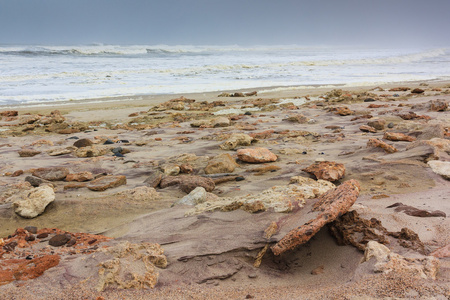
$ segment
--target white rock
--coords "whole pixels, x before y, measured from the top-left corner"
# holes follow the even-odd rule
[[[25,218],[34,218],[43,213],[47,205],[55,200],[55,193],[52,187],[48,185],[44,185],[32,189],[28,191],[25,191],[13,196],[13,206],[15,213]]]
[[[202,187],[197,187],[177,202],[181,204],[194,205],[205,202],[207,197],[207,193],[205,189]]]
[[[448,180],[450,180],[450,162],[434,160],[432,160],[428,162],[428,164],[433,172],[443,177]]]

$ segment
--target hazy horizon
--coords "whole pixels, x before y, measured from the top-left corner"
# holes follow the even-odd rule
[[[376,1],[368,3],[352,0],[333,1],[329,0],[303,2],[290,0],[273,1],[263,0],[231,0],[227,1],[209,0],[167,0],[163,2],[139,0],[132,1],[114,0],[80,1],[43,0],[39,1],[27,0],[18,0],[10,1],[0,0],[0,25],[3,29],[0,36],[0,45],[85,45],[94,44],[117,45],[233,45],[246,46],[263,45],[338,46],[419,47],[445,47],[450,45],[447,31],[450,26],[450,19],[446,15],[450,8],[450,0],[420,1],[416,0]]]

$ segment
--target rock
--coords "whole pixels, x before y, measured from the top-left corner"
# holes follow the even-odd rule
[[[324,265],[322,265],[318,267],[311,271],[311,274],[314,275],[318,275],[324,273]]]
[[[444,126],[441,124],[432,124],[434,125],[429,125],[423,129],[421,134],[416,138],[419,140],[429,140],[434,138],[438,138],[442,139],[445,137],[445,133]]]
[[[411,142],[416,140],[416,138],[406,135],[402,133],[399,133],[385,132],[383,138],[392,141],[404,141]]]
[[[41,168],[35,169],[32,173],[33,176],[38,177],[45,180],[51,181],[55,181],[64,180],[69,173],[69,169],[64,167],[50,167],[48,168]]]
[[[163,177],[163,173],[159,171],[154,171],[144,182],[145,184],[151,187],[155,188],[160,184],[161,180]]]
[[[345,106],[341,107],[339,107],[335,108],[335,114],[342,116],[352,115],[355,113],[347,107]]]
[[[378,131],[375,128],[367,125],[363,125],[359,127],[360,130],[364,132],[370,132],[375,133]]]
[[[127,202],[135,201],[137,202],[152,201],[156,200],[160,198],[160,194],[154,189],[156,188],[145,186],[141,186],[132,189],[126,190],[120,192],[115,194],[116,195],[121,197],[121,199],[126,198],[131,199],[126,201],[129,201]]]
[[[438,259],[432,256],[423,256],[419,258],[406,258],[398,254],[391,252],[391,250],[385,246],[375,241],[369,241],[367,245],[362,263],[369,261],[373,258],[376,262],[372,270],[377,273],[396,273],[405,275],[408,274],[418,279],[422,278],[425,279],[430,278],[434,280],[436,277],[440,264]]]
[[[343,164],[334,162],[325,161],[321,162],[317,162],[302,170],[303,171],[313,174],[317,179],[321,179],[331,181],[331,182],[339,180],[345,176],[345,167]]]
[[[2,270],[2,275],[0,278],[0,286],[15,280],[23,280],[32,279],[36,278],[40,276],[47,270],[53,267],[58,265],[60,261],[60,255],[44,255],[30,260],[23,259],[17,260],[14,264],[7,267]]]
[[[450,257],[450,244],[447,244],[447,245],[436,250],[431,253],[430,255],[438,258],[446,258]]]
[[[220,148],[224,150],[234,150],[236,147],[241,146],[248,146],[252,144],[253,138],[246,134],[238,133],[237,134],[233,134],[229,139],[220,145]]]
[[[436,99],[438,100],[431,100],[429,103],[429,109],[430,111],[434,111],[438,112],[445,111],[448,109],[448,104],[445,100],[441,99]]]
[[[180,167],[178,165],[168,164],[167,165],[163,165],[161,168],[164,174],[164,175],[169,176],[175,176],[179,174],[180,172]]]
[[[391,122],[387,125],[388,128],[392,128],[396,125],[392,122]]]
[[[324,225],[333,221],[338,217],[347,212],[359,196],[360,188],[358,181],[354,180],[350,180],[345,182],[337,188],[328,191],[319,197],[313,207],[312,210],[320,213],[313,219],[311,219],[303,225],[293,229],[280,240],[275,245],[271,247],[272,251],[275,255],[279,255],[300,245],[310,240]]]
[[[9,117],[13,117],[18,116],[18,111],[2,111],[1,113],[0,111],[0,116]]]
[[[412,90],[411,93],[414,94],[420,94],[424,93],[424,90],[419,88],[416,88]]]
[[[122,175],[117,176],[113,175],[108,175],[96,179],[90,182],[87,186],[87,188],[93,191],[103,191],[107,189],[116,187],[122,185],[126,184],[126,177]]]
[[[190,205],[194,205],[205,202],[207,197],[207,193],[205,189],[202,187],[196,187],[195,189],[191,191],[188,195],[185,196],[176,203]]]
[[[23,228],[28,231],[28,232],[33,234],[37,234],[37,227],[33,226],[27,226]]]
[[[395,212],[403,212],[408,215],[418,217],[446,217],[446,214],[442,211],[436,210],[431,212],[426,210],[416,208],[416,207],[405,205],[404,204],[399,202],[389,206],[386,208],[394,208],[395,206]]]
[[[378,147],[384,150],[385,152],[390,153],[394,153],[398,151],[395,147],[388,144],[376,138],[370,138],[367,144],[367,147]]]
[[[432,160],[427,163],[429,165],[433,172],[439,175],[448,180],[450,180],[450,162],[444,161]]]
[[[253,148],[239,149],[237,152],[238,159],[245,162],[252,163],[258,163],[273,162],[277,160],[277,156],[266,148],[263,148],[259,147],[257,148]]]
[[[212,127],[226,127],[230,126],[231,123],[229,118],[227,117],[219,117],[212,120],[211,119],[211,123]]]
[[[32,176],[27,176],[25,179],[25,181],[31,184],[31,186],[36,187],[40,186],[42,184],[51,184],[51,182],[38,177]]]
[[[385,126],[386,121],[383,119],[375,119],[373,120],[369,120],[367,123],[367,125],[372,127],[376,129],[377,130],[383,130]]]
[[[377,101],[375,99],[371,98],[367,98],[362,101],[364,102],[372,102]]]
[[[48,151],[47,152],[48,155],[53,156],[57,156],[69,154],[73,152],[74,150],[74,148],[72,147],[68,147],[66,148],[62,148],[52,149]]]
[[[97,146],[93,145],[95,146],[88,146],[79,148],[75,151],[75,155],[80,158],[89,157],[96,157],[104,155],[110,151],[110,148],[108,147]]]
[[[49,245],[55,247],[60,247],[66,244],[72,237],[70,234],[58,234],[54,236],[49,240]]]
[[[428,120],[432,119],[428,116],[424,115],[418,115],[414,112],[410,111],[411,112],[398,114],[396,115],[398,116],[405,120],[409,120],[420,119]]]
[[[20,157],[32,157],[36,155],[41,153],[41,151],[39,151],[31,149],[23,149],[18,151]]]
[[[186,174],[190,174],[194,172],[194,167],[189,164],[182,164],[178,167],[180,168],[180,173]]]
[[[168,176],[162,179],[160,185],[161,188],[165,188],[170,186],[179,185],[181,190],[185,192],[185,193],[189,193],[197,187],[202,186],[208,192],[212,192],[215,187],[214,181],[212,179],[200,176],[190,175],[181,175],[179,176]]]
[[[230,154],[226,153],[225,154],[221,154],[215,157],[211,160],[208,163],[204,170],[206,174],[230,173],[232,173],[238,165]]]
[[[30,191],[24,191],[18,194],[13,196],[12,200],[15,213],[22,217],[27,218],[34,218],[43,213],[48,204],[49,204],[55,200],[55,193],[52,187],[47,185],[34,188]]]
[[[207,127],[211,126],[211,124],[210,120],[197,120],[190,123],[191,128],[192,127]]]
[[[94,179],[93,173],[86,171],[83,172],[71,174],[68,174],[65,179],[67,181],[75,181],[80,182],[89,181]]]
[[[310,119],[305,116],[301,114],[292,114],[288,116],[287,121],[296,123],[303,124],[308,123],[308,122]]]
[[[87,186],[87,183],[71,182],[71,183],[64,185],[64,191],[68,190],[84,188]]]
[[[74,142],[73,146],[77,147],[78,148],[89,147],[93,145],[93,142],[90,140],[86,138],[82,138],[84,139],[78,139],[78,140]]]

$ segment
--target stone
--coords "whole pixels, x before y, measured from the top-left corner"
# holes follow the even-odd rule
[[[28,232],[33,234],[37,234],[37,227],[33,226],[27,226],[23,228],[28,231]]]
[[[40,276],[47,270],[53,267],[58,265],[60,261],[60,255],[45,255],[29,260],[24,259],[16,260],[9,266],[3,270],[0,276],[0,286],[16,280],[23,280],[32,279],[36,278]],[[7,263],[8,261],[4,262]]]
[[[235,168],[239,166],[235,161],[231,155],[227,153],[223,154],[221,154],[215,157],[211,160],[208,163],[204,170],[206,174],[230,173],[234,172]]]
[[[340,163],[333,162],[327,161],[323,161],[321,162],[317,162],[302,170],[303,171],[313,174],[317,179],[321,179],[333,182],[339,180],[345,176],[345,168],[344,164]]]
[[[377,130],[383,130],[385,126],[386,121],[383,119],[375,119],[373,120],[369,120],[367,123],[367,125],[372,127],[376,129]]]
[[[394,153],[398,151],[395,147],[388,144],[384,142],[379,139],[375,138],[370,138],[367,144],[367,147],[371,147],[375,148],[378,147],[382,149],[387,153]]]
[[[439,175],[448,180],[450,180],[450,162],[446,161],[430,160],[432,161],[428,161],[428,165],[432,170],[433,172]]]
[[[89,147],[93,145],[93,142],[90,140],[86,138],[82,138],[84,139],[78,139],[78,140],[74,142],[73,146],[77,147],[78,148]]]
[[[12,197],[12,203],[15,213],[22,217],[27,218],[34,218],[43,213],[45,209],[49,204],[55,200],[55,193],[52,187],[48,185],[44,185],[30,190],[24,191]]]
[[[135,188],[126,190],[120,192],[115,194],[116,195],[121,197],[121,199],[126,198],[131,199],[126,201],[130,202],[133,201],[139,202],[150,201],[154,201],[160,198],[160,194],[154,189],[156,188],[145,186],[140,186]]]
[[[40,186],[40,185],[45,183],[46,184],[51,184],[51,182],[38,177],[32,176],[27,176],[25,179],[25,181],[31,184],[31,186],[36,187]]]
[[[421,94],[425,92],[424,90],[419,88],[416,88],[412,90],[411,93],[414,94]]]
[[[41,151],[30,149],[23,149],[18,151],[20,157],[32,157],[36,155],[41,153]]]
[[[313,275],[318,275],[324,273],[324,265],[322,265],[312,270],[311,273]]]
[[[342,107],[339,107],[335,108],[335,114],[342,116],[345,116],[352,115],[355,113],[347,107],[345,106]]]
[[[440,248],[432,252],[430,255],[439,258],[446,258],[450,257],[450,244],[447,244],[447,245]]]
[[[60,247],[66,244],[72,237],[70,234],[56,234],[56,235],[49,239],[49,245],[55,247]]]
[[[51,156],[57,156],[69,154],[73,152],[74,150],[74,148],[72,147],[68,147],[64,148],[60,148],[52,149],[47,151],[47,154]]]
[[[1,113],[0,111],[0,116],[9,117],[13,117],[18,116],[18,111],[2,111]]]
[[[446,214],[442,211],[437,210],[433,211],[429,211],[417,208],[412,206],[406,205],[400,202],[394,204],[387,207],[388,208],[394,208],[395,206],[395,212],[403,212],[408,215],[416,217],[446,217]]]
[[[303,124],[308,123],[308,122],[310,119],[305,116],[301,114],[292,114],[288,116],[287,121],[296,123]]]
[[[200,176],[190,175],[182,175],[178,176],[168,176],[162,179],[160,185],[161,188],[165,188],[170,186],[179,185],[180,189],[184,192],[189,193],[197,187],[202,186],[208,192],[212,192],[215,187],[214,181],[210,178]]]
[[[154,171],[144,182],[145,184],[151,187],[156,188],[160,183],[163,177],[163,173],[159,171]]]
[[[364,132],[367,132],[376,133],[377,131],[374,127],[366,125],[363,125],[359,127],[360,130]]]
[[[403,141],[412,142],[416,140],[416,138],[406,135],[402,133],[399,133],[385,132],[383,138],[392,141]]]
[[[167,165],[163,165],[161,168],[164,174],[164,175],[169,176],[175,176],[179,174],[180,172],[180,167],[177,165],[169,164],[165,164]]]
[[[211,121],[211,126],[214,127],[226,127],[230,126],[231,123],[229,118],[227,117],[222,117],[224,116],[216,118],[212,120]]]
[[[391,273],[396,273],[405,275],[408,274],[419,279],[427,279],[429,278],[435,280],[440,264],[438,258],[431,256],[423,256],[416,258],[406,258],[398,254],[393,252],[385,246],[375,241],[369,241],[366,247],[362,263],[367,262],[374,258],[375,262],[372,270],[376,273],[382,273],[386,274]]]
[[[442,99],[439,99],[435,100],[431,100],[429,103],[429,110],[432,111],[440,112],[445,111],[448,109],[448,102]]]
[[[328,223],[332,222],[337,218],[348,211],[359,196],[360,188],[359,182],[355,180],[350,180],[345,182],[336,188],[328,191],[320,196],[317,200],[312,209],[312,211],[318,212],[318,215],[304,224],[298,227],[293,229],[289,232],[271,248],[274,255],[279,255],[309,241],[322,227]]]
[[[93,191],[103,191],[110,188],[113,188],[126,184],[126,176],[122,175],[107,175],[102,177],[101,177],[94,180],[90,182],[87,186],[87,188]]]
[[[230,138],[220,145],[221,150],[234,150],[236,147],[241,146],[248,146],[252,144],[253,138],[246,134],[238,133],[237,134],[233,134]]]
[[[194,172],[194,169],[192,165],[188,164],[182,164],[178,167],[180,168],[180,173],[186,174],[190,174]]]
[[[51,167],[47,168],[41,168],[35,169],[32,173],[33,176],[38,177],[45,180],[52,181],[57,181],[64,180],[69,173],[70,173],[68,168],[62,167]]]
[[[68,174],[65,179],[67,181],[75,181],[80,182],[89,181],[94,179],[94,177],[92,173],[87,171],[83,171],[85,172],[81,172],[72,174]]]
[[[260,163],[273,162],[277,160],[277,156],[269,150],[267,148],[257,147],[258,148],[253,148],[239,149],[237,152],[238,159],[245,162],[252,163]]]
[[[188,195],[185,196],[176,203],[190,205],[194,205],[205,202],[207,197],[207,193],[205,189],[202,187],[196,187],[195,189],[191,191]]]
[[[94,146],[88,146],[80,148],[79,148],[75,151],[75,155],[80,158],[91,157],[96,157],[104,155],[110,151],[110,148],[108,147],[97,146],[93,145]]]

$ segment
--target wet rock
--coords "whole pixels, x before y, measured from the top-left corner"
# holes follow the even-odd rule
[[[41,153],[41,151],[39,151],[31,149],[23,149],[18,151],[20,157],[32,157],[36,155]]]
[[[416,140],[416,138],[406,135],[402,133],[399,133],[385,132],[383,138],[392,141],[403,141],[412,142]]]
[[[405,275],[408,274],[416,278],[431,279],[435,279],[440,265],[439,261],[437,258],[430,256],[423,256],[419,258],[406,258],[398,254],[393,252],[385,246],[375,241],[369,241],[367,245],[362,263],[375,259],[375,263],[373,269],[374,272],[379,273],[396,273]]]
[[[231,123],[229,118],[227,117],[219,117],[212,120],[211,121],[211,126],[214,127],[226,127],[230,126]]]
[[[395,147],[388,144],[384,142],[379,139],[375,138],[370,138],[367,144],[367,147],[371,147],[375,148],[377,147],[382,149],[387,153],[394,153],[398,151]]]
[[[85,172],[81,172],[72,174],[68,174],[65,179],[67,181],[75,181],[80,182],[89,181],[94,179],[94,177],[92,173],[87,171],[83,171]]]
[[[445,161],[431,160],[432,161],[428,161],[428,165],[429,165],[433,172],[439,175],[448,180],[450,180],[450,162]]]
[[[237,152],[238,159],[245,162],[252,163],[258,163],[273,162],[277,160],[277,156],[269,150],[266,148],[257,147],[259,148],[253,148],[239,149]]]
[[[253,138],[246,134],[238,133],[239,134],[234,134],[226,141],[220,145],[220,148],[224,150],[234,150],[236,147],[241,146],[248,146],[252,144]]]
[[[43,213],[48,204],[49,204],[55,200],[55,193],[52,187],[45,185],[26,191],[24,191],[12,197],[13,206],[15,213],[22,217],[27,218],[34,218]]]
[[[62,167],[51,167],[47,168],[41,168],[35,169],[32,173],[33,176],[38,177],[45,180],[51,181],[55,181],[64,180],[69,173],[69,172],[68,168]]]
[[[96,179],[90,182],[87,186],[87,188],[93,191],[103,191],[110,188],[113,188],[126,184],[126,177],[122,175],[114,176],[116,175],[108,175]]]
[[[442,99],[439,99],[435,100],[431,100],[429,103],[429,110],[432,111],[440,112],[445,111],[448,109],[448,102]]]
[[[359,127],[360,130],[364,132],[370,132],[375,133],[378,131],[375,128],[367,125],[363,125]]]
[[[151,187],[156,188],[160,183],[163,177],[163,173],[159,171],[154,171],[144,182],[145,184]]]
[[[386,121],[383,119],[375,119],[373,120],[369,120],[367,123],[367,125],[372,127],[376,129],[377,130],[383,130],[385,126]]]
[[[60,247],[66,244],[72,237],[70,234],[58,234],[54,236],[48,241],[50,246],[56,247]]]
[[[78,148],[89,147],[93,145],[93,142],[90,140],[86,138],[82,138],[84,139],[78,139],[78,140],[74,142],[73,146],[77,147]]]
[[[104,155],[110,151],[110,148],[108,147],[97,146],[93,145],[95,146],[88,146],[79,148],[75,151],[75,155],[80,158],[91,157],[96,157]]]
[[[322,162],[317,162],[302,170],[303,171],[314,175],[317,179],[321,179],[331,181],[331,182],[339,180],[345,176],[345,166],[341,163],[332,162],[328,161],[324,161]]]
[[[238,165],[230,154],[226,153],[225,154],[221,154],[215,157],[211,160],[208,163],[204,170],[206,174],[230,173],[232,173]]]
[[[359,196],[360,188],[358,181],[354,180],[348,180],[338,187],[327,192],[319,197],[313,207],[313,211],[319,212],[316,218],[312,219],[301,226],[293,229],[280,240],[275,245],[271,247],[272,251],[275,255],[279,255],[286,251],[293,249],[299,245],[305,243],[313,237],[324,225],[333,221],[338,217],[347,212]]]

